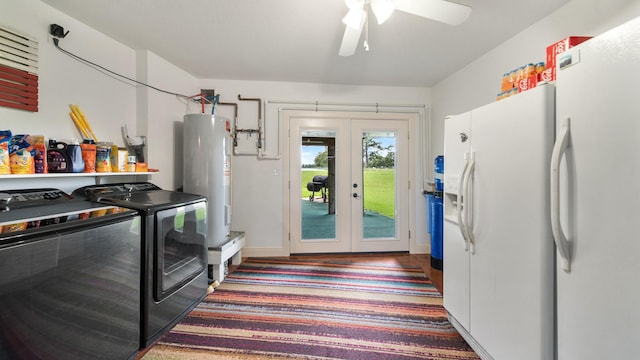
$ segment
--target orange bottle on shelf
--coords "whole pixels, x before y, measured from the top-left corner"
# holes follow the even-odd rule
[[[539,62],[535,64],[535,69],[538,81],[542,81],[542,72],[544,72],[545,68],[545,63],[543,62]]]

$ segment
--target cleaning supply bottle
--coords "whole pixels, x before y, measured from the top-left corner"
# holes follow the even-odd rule
[[[79,141],[74,139],[71,143],[67,145],[67,153],[71,161],[72,167],[72,172],[77,173],[83,172],[85,167],[84,161],[82,157],[82,151],[80,146]]]
[[[59,142],[54,139],[49,139],[47,153],[47,164],[48,172],[53,173],[66,173],[72,171],[71,161],[68,155],[67,150],[67,144],[63,142]]]

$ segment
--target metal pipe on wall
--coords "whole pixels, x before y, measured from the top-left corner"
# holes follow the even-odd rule
[[[233,143],[234,149],[236,145],[237,147],[237,136],[235,132],[236,127],[237,129],[238,117],[238,105],[237,103],[225,102],[218,102],[217,105],[229,106],[233,106],[234,108],[234,119],[233,126],[234,130],[233,139]]]
[[[234,126],[234,155],[259,155],[260,151],[263,147],[263,137],[262,110],[262,100],[259,98],[244,98],[238,93],[238,101],[256,101],[258,105],[258,128],[256,129],[251,128],[247,129],[241,129],[237,127],[237,122]],[[250,137],[254,132],[258,134],[257,147],[257,153],[239,153],[237,150],[237,133],[248,133]]]
[[[268,120],[268,106],[272,104],[275,105],[284,105],[277,108],[278,117],[277,121],[278,135],[277,154],[273,156],[265,154],[266,146],[258,153],[258,158],[264,160],[280,160],[282,153],[280,135],[282,112],[290,110],[299,111],[328,111],[333,112],[344,111],[367,112],[389,112],[415,114],[419,116],[419,121],[420,133],[424,138],[421,144],[421,163],[424,165],[422,170],[423,188],[427,189],[431,180],[429,177],[432,173],[431,162],[426,160],[431,158],[429,154],[429,138],[427,132],[430,127],[430,120],[427,116],[427,107],[423,104],[391,104],[369,103],[352,103],[307,101],[277,100],[266,100],[264,105],[265,111],[264,121],[265,125],[265,142],[267,141],[266,130],[266,124]]]

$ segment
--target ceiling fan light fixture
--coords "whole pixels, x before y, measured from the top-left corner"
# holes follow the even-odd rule
[[[368,32],[368,14],[370,9],[373,12],[377,19],[378,24],[382,24],[396,10],[439,22],[450,25],[459,25],[468,19],[472,10],[471,6],[464,5],[450,0],[344,0],[350,12],[341,20],[346,24],[344,33],[338,54],[345,57],[354,55],[363,34],[365,51],[369,51]]]
[[[363,26],[366,19],[366,14],[363,9],[351,8],[347,14],[342,20],[347,26],[353,29],[358,30],[362,29]]]
[[[391,15],[394,11],[396,9],[397,5],[395,0],[371,0],[371,7],[373,12],[376,17],[378,24],[384,23]]]
[[[365,0],[345,0],[345,2],[346,6],[350,9],[362,9],[364,8]]]

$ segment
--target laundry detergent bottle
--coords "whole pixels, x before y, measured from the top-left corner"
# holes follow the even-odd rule
[[[82,157],[82,150],[78,140],[74,140],[69,144],[67,146],[67,152],[72,165],[72,173],[80,173],[84,171],[85,166],[84,161]]]
[[[71,161],[68,155],[67,144],[63,142],[59,142],[54,139],[49,139],[47,153],[47,165],[49,173],[67,173],[72,171]]]

